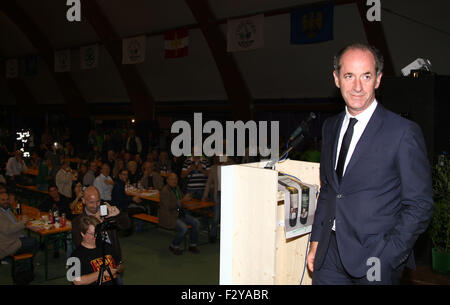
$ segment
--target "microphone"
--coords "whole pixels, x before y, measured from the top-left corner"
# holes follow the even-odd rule
[[[315,113],[311,112],[308,118],[302,122],[301,123],[299,127],[293,132],[288,141],[289,142],[290,142],[294,139],[303,131],[307,131],[308,128],[311,121],[316,118],[316,117]]]
[[[312,120],[316,118],[316,117],[315,113],[311,112],[308,118],[302,122],[298,128],[293,132],[289,139],[287,143],[290,143],[289,147],[287,149],[282,155],[279,160],[273,160],[267,163],[267,164],[264,168],[268,169],[272,169],[275,163],[282,159],[289,154],[290,151],[295,148],[298,144],[302,142],[304,138],[303,134],[300,133],[304,132],[307,132],[309,128],[309,125]],[[290,142],[295,139],[296,140],[292,143]]]

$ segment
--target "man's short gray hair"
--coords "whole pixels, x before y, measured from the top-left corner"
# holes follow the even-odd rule
[[[376,72],[377,76],[381,74],[383,70],[384,63],[384,59],[383,56],[379,50],[372,46],[362,43],[356,42],[358,43],[353,43],[343,48],[334,56],[333,61],[334,71],[335,69],[336,74],[339,74],[341,66],[340,62],[341,58],[345,52],[349,50],[354,49],[362,50],[371,52],[374,57],[376,66]]]

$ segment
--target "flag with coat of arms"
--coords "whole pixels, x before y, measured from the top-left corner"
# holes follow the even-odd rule
[[[331,1],[324,4],[298,8],[291,11],[291,44],[307,44],[323,42],[333,40],[333,25],[334,5]]]

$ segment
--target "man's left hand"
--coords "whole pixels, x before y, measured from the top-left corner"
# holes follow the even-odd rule
[[[107,214],[106,218],[117,216],[120,212],[120,211],[117,207],[109,205],[110,204],[106,203],[108,211],[108,216]]]

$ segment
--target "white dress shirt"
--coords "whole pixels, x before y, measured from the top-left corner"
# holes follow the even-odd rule
[[[339,157],[338,158],[343,138],[347,129],[350,119],[353,118],[357,119],[357,123],[354,125],[354,129],[352,138],[350,143],[349,148],[344,165],[343,176],[345,175],[346,168],[350,160],[355,148],[367,125],[378,104],[375,99],[370,106],[358,115],[353,116],[348,112],[347,107],[345,108],[346,114],[343,121],[342,128],[341,128],[338,142],[337,151],[336,157],[335,168],[336,169]]]
[[[107,184],[105,182],[106,179],[113,181],[111,177],[110,176],[106,177],[102,174],[100,174],[94,181],[94,185],[98,190],[100,194],[100,198],[103,200],[107,200],[110,201],[111,199],[111,195],[113,187],[113,185]]]
[[[351,158],[356,146],[364,131],[378,104],[376,98],[367,109],[355,116],[352,116],[348,111],[347,107],[345,108],[346,114],[344,118],[340,132],[337,149],[336,156],[335,171],[336,169],[339,157],[339,154],[343,138],[349,123],[351,117],[357,119],[357,123],[354,125],[354,129],[352,138],[350,143],[349,148],[344,165],[343,172],[343,177],[344,177],[347,166]],[[335,222],[334,220],[332,230],[335,231]]]
[[[57,173],[55,179],[55,183],[58,189],[59,193],[65,196],[66,197],[71,198],[72,196],[72,180],[73,176],[72,173],[61,168]]]

